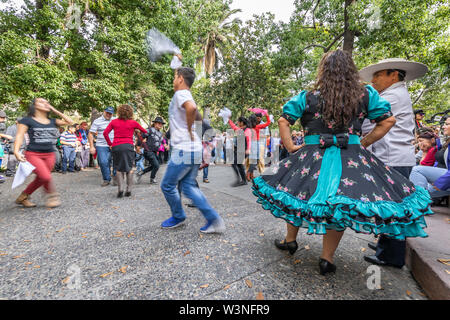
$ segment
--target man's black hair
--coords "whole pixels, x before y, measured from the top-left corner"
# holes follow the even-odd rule
[[[196,74],[195,76],[195,72],[192,68],[186,67],[181,67],[177,69],[177,74],[178,76],[182,76],[186,84],[189,88],[191,88],[195,80]]]
[[[387,75],[389,75],[394,72],[397,71],[398,73],[398,77],[399,81],[404,81],[404,80],[406,76],[406,71],[399,69],[388,69],[387,71]]]

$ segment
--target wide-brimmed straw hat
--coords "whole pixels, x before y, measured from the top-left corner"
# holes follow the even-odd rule
[[[360,70],[359,74],[362,80],[368,82],[372,80],[374,74],[379,71],[383,70],[392,69],[402,70],[406,72],[405,81],[411,81],[423,77],[428,71],[428,67],[424,64],[416,62],[408,61],[402,58],[390,58],[382,60],[377,63],[364,68]]]

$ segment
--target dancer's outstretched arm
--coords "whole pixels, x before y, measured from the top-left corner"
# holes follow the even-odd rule
[[[62,119],[56,119],[55,124],[56,122],[56,125],[61,127],[62,126],[70,125],[74,124],[74,121],[72,119],[61,112],[57,110],[52,106],[50,104],[50,111],[52,112]]]

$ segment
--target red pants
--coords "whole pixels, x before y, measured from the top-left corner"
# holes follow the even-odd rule
[[[32,164],[35,168],[34,172],[36,176],[35,180],[30,183],[25,190],[24,193],[30,195],[40,187],[44,185],[44,188],[47,193],[51,193],[55,192],[55,188],[53,184],[51,173],[55,163],[55,155],[53,152],[49,153],[41,153],[37,152],[26,151],[25,156],[28,162]]]

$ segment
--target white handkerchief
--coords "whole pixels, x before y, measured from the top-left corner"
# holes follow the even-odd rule
[[[34,171],[35,167],[31,164],[28,162],[20,162],[13,181],[12,185],[12,189],[14,189],[22,184],[29,175]]]
[[[174,56],[171,62],[171,63],[170,67],[174,70],[175,70],[181,67],[182,65],[182,63],[177,56]]]
[[[229,119],[230,117],[231,119],[232,111],[225,107],[222,109],[221,109],[218,115],[218,116],[223,118],[224,124],[227,124]]]

